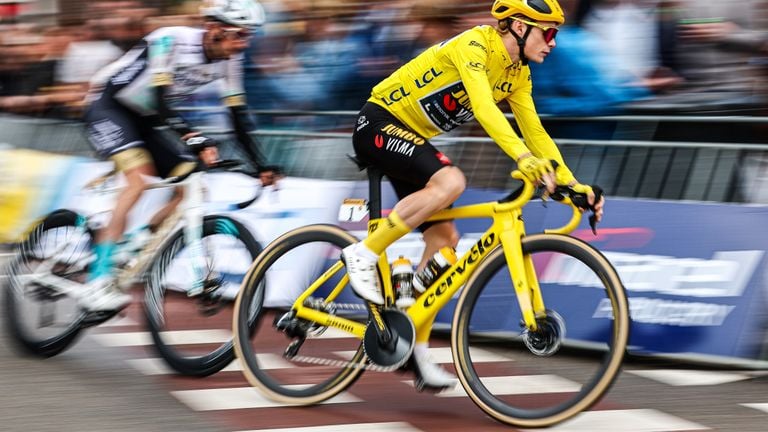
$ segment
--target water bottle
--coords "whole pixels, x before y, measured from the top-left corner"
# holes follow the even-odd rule
[[[422,293],[453,264],[457,261],[457,257],[453,248],[446,246],[437,251],[422,270],[415,275],[413,279],[413,287],[418,293]]]
[[[411,262],[406,258],[401,256],[392,263],[392,283],[396,297],[396,306],[399,308],[406,308],[415,303],[415,299],[413,296],[413,270]]]

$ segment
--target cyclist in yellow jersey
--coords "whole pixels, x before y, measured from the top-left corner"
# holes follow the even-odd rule
[[[342,253],[353,289],[360,297],[378,304],[384,304],[376,268],[377,258],[389,245],[415,228],[422,231],[426,246],[418,271],[433,254],[443,246],[457,246],[459,235],[453,222],[424,223],[428,217],[452,204],[464,190],[466,182],[462,171],[429,143],[428,139],[453,129],[474,118],[506,153],[517,161],[518,169],[553,192],[556,184],[570,185],[578,192],[587,193],[598,220],[602,217],[603,200],[595,203],[591,187],[579,183],[565,164],[556,145],[544,129],[534,107],[529,61],[541,63],[554,47],[557,28],[566,20],[557,0],[495,0],[491,12],[498,24],[494,26],[478,26],[430,48],[406,64],[372,89],[372,95],[361,111],[353,135],[353,145],[359,159],[382,170],[390,180],[400,200],[389,215],[387,224],[383,224],[364,240],[345,248]],[[442,388],[453,384],[453,376],[430,362],[427,356],[428,335],[419,335],[414,351],[415,368],[427,386]],[[510,105],[526,143],[517,135],[497,104],[505,99]],[[555,171],[551,159],[558,163]]]

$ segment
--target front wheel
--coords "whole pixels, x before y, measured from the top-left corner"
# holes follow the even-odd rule
[[[77,305],[76,300],[57,289],[56,281],[80,284],[85,282],[88,261],[91,256],[94,234],[87,226],[84,218],[69,210],[59,210],[45,217],[18,246],[7,268],[7,285],[5,291],[5,320],[9,335],[26,353],[42,357],[52,357],[67,349],[76,339],[80,332],[85,315]]]
[[[454,314],[451,337],[455,364],[461,383],[472,400],[484,411],[498,421],[518,427],[546,427],[563,421],[589,408],[603,396],[618,375],[627,344],[629,329],[629,310],[626,295],[616,271],[602,254],[581,240],[562,235],[541,234],[525,237],[522,242],[523,253],[531,259],[547,311],[536,318],[538,327],[535,331],[523,328],[519,305],[502,248],[495,249],[481,264],[460,295]]]
[[[145,310],[148,326],[157,352],[173,370],[180,374],[191,376],[206,376],[216,373],[231,363],[234,358],[230,329],[233,301],[245,272],[262,248],[245,226],[236,220],[225,216],[215,215],[204,217],[201,238],[202,247],[207,265],[203,293],[187,293],[196,278],[192,270],[192,255],[184,237],[184,230],[176,231],[158,253],[150,268],[145,298]]]

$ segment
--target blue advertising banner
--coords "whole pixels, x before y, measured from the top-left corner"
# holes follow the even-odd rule
[[[766,246],[768,242],[768,231],[761,229],[768,220],[768,206],[739,205],[620,199],[608,199],[604,218],[595,236],[585,222],[573,235],[593,245],[605,255],[618,271],[628,293],[632,320],[629,352],[640,354],[662,354],[709,361],[758,360],[763,359],[768,317],[768,299],[766,295]],[[607,312],[604,296],[597,290],[583,289],[596,284],[594,277],[571,268],[572,263],[562,258],[536,261],[547,306],[567,317],[567,340],[578,343],[600,342],[605,339]],[[472,326],[479,331],[519,331],[519,318],[510,312],[505,322],[498,322],[501,309],[517,309],[516,300],[510,286],[504,282],[486,289],[492,295],[485,324],[480,318]],[[568,220],[570,208],[554,203],[531,202],[525,209],[524,214],[529,234],[560,226]],[[491,221],[478,219],[456,221],[462,238],[456,252],[461,254],[474,244]],[[387,249],[391,259],[403,254],[416,264],[423,248],[419,234],[410,234]],[[505,191],[467,190],[456,205],[496,200],[504,196]],[[438,314],[437,327],[450,325],[455,299]],[[389,187],[384,186],[384,209],[390,208],[394,200]],[[361,197],[367,196],[366,184],[361,182],[356,189]],[[364,227],[359,227],[358,237],[365,236]]]
[[[648,354],[668,354],[712,360],[720,357],[756,360],[763,356],[768,305],[766,301],[766,249],[768,233],[760,228],[768,218],[768,207],[701,203],[611,199],[606,206],[606,215],[595,236],[584,224],[574,235],[598,248],[616,268],[628,293],[632,320],[629,352]],[[568,340],[595,342],[604,340],[607,301],[595,290],[575,289],[592,284],[591,275],[569,272],[569,261],[553,259],[537,265],[543,288],[549,295],[545,300],[548,307],[568,316]],[[547,227],[558,227],[567,220],[569,209],[552,203],[546,207],[532,202],[524,212],[530,234]],[[463,238],[483,231],[486,226],[473,221],[459,221],[458,226]],[[470,203],[486,200],[489,192],[472,192],[465,194]],[[438,317],[438,323],[449,324],[453,312],[449,304]],[[492,307],[498,307],[501,302],[509,307],[516,307],[511,292],[506,302],[496,295]],[[505,326],[508,331],[519,329],[518,322],[510,322]],[[498,323],[489,323],[489,329],[498,330]]]

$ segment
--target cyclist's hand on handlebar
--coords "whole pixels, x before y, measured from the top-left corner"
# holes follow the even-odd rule
[[[199,152],[198,156],[203,163],[210,167],[217,164],[220,160],[218,149],[217,147],[207,147]]]
[[[600,222],[603,216],[604,196],[602,190],[599,186],[592,186],[573,182],[568,186],[574,193],[586,195],[588,205],[586,209],[592,210],[595,216],[596,222]],[[585,208],[581,207],[583,211]]]
[[[542,183],[550,194],[555,192],[556,180],[554,167],[550,161],[545,159],[535,157],[530,153],[526,153],[517,160],[518,168],[529,180],[533,181],[538,185]]]
[[[198,133],[184,135],[187,136],[193,135],[184,141],[193,152],[197,153],[199,158],[208,166],[215,165],[219,160],[219,155],[217,147],[218,143],[217,141],[211,138],[199,135]]]
[[[596,234],[596,224],[602,219],[604,204],[604,195],[602,189],[596,185],[586,185],[573,181],[567,186],[557,186],[557,190],[553,197],[557,200],[561,200],[564,196],[568,196],[573,204],[583,212],[585,210],[590,210],[594,213],[589,217],[589,222],[593,232]]]

